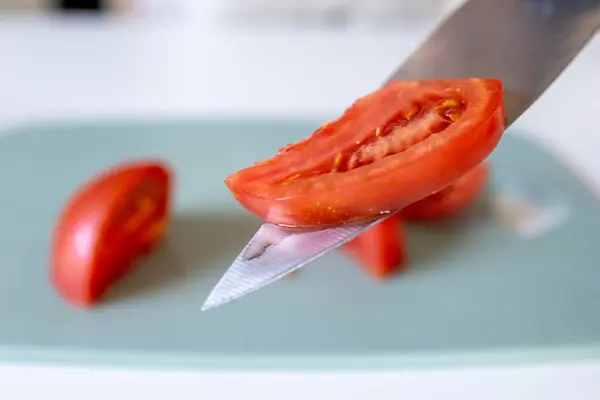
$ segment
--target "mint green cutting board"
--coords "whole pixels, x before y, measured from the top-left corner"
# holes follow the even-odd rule
[[[56,125],[27,128],[0,140],[0,361],[100,364],[149,368],[182,367],[211,369],[228,368],[406,368],[600,357],[600,247],[598,240],[600,205],[583,184],[554,158],[534,145],[508,132],[491,158],[495,176],[486,196],[471,211],[456,220],[441,224],[416,225],[409,228],[410,268],[385,284],[371,279],[342,252],[330,253],[293,276],[226,306],[204,313],[199,310],[207,294],[261,223],[235,203],[223,183],[225,176],[310,133],[319,122],[216,121],[178,124],[106,124]],[[176,172],[176,213],[170,239],[160,251],[119,285],[101,306],[91,311],[76,310],[56,295],[47,278],[50,231],[65,198],[81,183],[112,163],[145,156],[160,156],[172,163]],[[569,212],[562,224],[530,239],[516,234],[502,225],[491,211],[491,199],[499,192],[516,194],[549,205],[558,205]]]

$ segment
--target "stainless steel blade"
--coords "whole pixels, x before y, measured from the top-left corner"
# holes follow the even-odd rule
[[[290,233],[270,224],[263,224],[215,287],[201,309],[206,310],[221,305],[257,290],[300,268],[334,248],[350,240],[363,231],[367,227],[381,222],[384,218],[367,225],[355,225],[302,233]]]
[[[503,83],[507,117],[509,125],[515,121],[546,89],[575,57],[600,27],[600,0],[471,0],[466,3],[439,27],[400,67],[389,80],[399,79],[408,80],[434,78],[500,78]]]
[[[505,91],[505,100],[508,123],[514,122],[545,90],[572,60],[600,26],[600,0],[470,0],[445,21],[425,42],[389,79],[410,80],[432,78],[489,77],[502,79]],[[273,282],[348,241],[385,218],[366,225],[336,228],[304,233],[289,234],[273,226],[263,225],[213,290],[203,306],[203,310],[221,305],[250,293]]]

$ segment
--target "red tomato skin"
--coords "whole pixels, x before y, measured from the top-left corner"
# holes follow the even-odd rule
[[[488,181],[490,176],[490,169],[488,165],[483,163],[457,180],[456,182],[444,189],[434,194],[407,206],[401,212],[403,219],[407,221],[438,221],[454,217],[463,212],[472,205],[481,193]]]
[[[144,182],[153,182],[159,189],[156,220],[167,221],[169,212],[169,195],[172,183],[171,172],[168,166],[158,160],[145,160],[120,164],[97,175],[78,189],[66,202],[55,227],[52,238],[50,279],[55,288],[62,297],[75,306],[85,308],[90,307],[99,300],[110,286],[128,272],[140,256],[157,246],[163,235],[156,236],[151,240],[142,238],[124,243],[116,241],[107,246],[110,237],[115,238],[119,227],[115,226],[115,215],[123,205]]]
[[[318,130],[310,137],[290,146],[271,159],[260,162],[227,178],[225,182],[241,205],[265,221],[282,227],[299,228],[322,228],[375,218],[382,214],[401,209],[444,188],[484,161],[497,145],[504,131],[505,116],[501,81],[492,79],[472,79],[444,81],[421,81],[416,83],[394,82],[356,102],[360,106],[350,109],[341,118]],[[338,174],[326,173],[316,177],[297,180],[285,185],[279,183],[282,176],[291,175],[304,163],[320,164],[335,157],[336,146],[333,142],[336,130],[347,132],[354,123],[353,118],[358,119],[356,130],[364,133],[366,124],[371,131],[397,113],[394,98],[402,98],[401,91],[406,89],[406,84],[419,85],[426,91],[429,87],[444,88],[461,94],[468,104],[461,118],[441,133],[443,140],[430,139],[427,145],[417,145],[401,153],[390,155],[369,165]],[[363,111],[367,102],[377,103],[378,109]],[[395,102],[402,105],[411,99],[402,99]]]
[[[372,277],[383,280],[400,271],[406,264],[406,250],[405,235],[400,214],[396,213],[363,233],[344,245],[342,249],[352,256],[365,270]]]

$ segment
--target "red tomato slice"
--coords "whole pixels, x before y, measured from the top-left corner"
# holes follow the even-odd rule
[[[410,82],[395,81],[356,101],[339,119],[323,125],[309,137],[282,149],[272,158],[259,162],[228,177],[225,182],[236,198],[245,208],[267,222],[289,228],[320,228],[371,219],[402,208],[444,188],[484,161],[497,145],[504,130],[505,117],[501,82],[494,79],[459,79],[455,80],[430,80]]]
[[[436,221],[456,216],[473,204],[484,188],[487,183],[490,174],[489,167],[485,164],[481,164],[473,170],[458,179],[455,183],[444,189],[436,193],[406,207],[401,212],[403,218],[408,221]]]
[[[396,272],[404,266],[406,254],[404,231],[402,225],[402,221],[399,214],[395,214],[374,226],[343,246],[343,249],[356,259],[367,271],[371,275],[376,278],[381,279],[388,277]]]
[[[165,235],[170,205],[171,171],[159,161],[144,161],[122,164],[100,174],[84,185],[69,199],[64,208],[54,231],[51,260],[51,280],[60,294],[76,306],[87,307],[99,300],[110,286],[126,274],[141,257],[156,248]]]

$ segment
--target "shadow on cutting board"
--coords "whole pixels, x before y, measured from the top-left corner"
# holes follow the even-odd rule
[[[107,302],[119,301],[125,298],[136,297],[143,297],[168,288],[174,285],[179,285],[190,279],[201,279],[218,274],[222,274],[260,226],[260,222],[250,214],[232,214],[200,213],[188,212],[190,213],[175,213],[171,226],[170,232],[162,246],[152,255],[143,261],[126,277],[113,288],[106,298]]]

